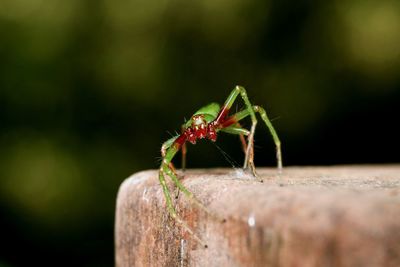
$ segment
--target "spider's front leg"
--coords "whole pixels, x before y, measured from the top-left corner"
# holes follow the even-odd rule
[[[219,221],[226,222],[224,221],[226,220],[221,218],[207,209],[193,194],[193,193],[186,188],[177,177],[173,171],[170,167],[168,163],[162,165],[162,172],[164,173],[171,178],[174,183],[178,188],[178,189],[184,193],[184,194],[189,200],[191,202],[199,208],[203,210],[207,215],[216,220]]]
[[[253,155],[254,135],[257,123],[257,120],[254,111],[250,102],[247,95],[245,88],[240,86],[236,86],[232,91],[225,102],[216,120],[216,123],[225,127],[224,123],[226,119],[228,113],[236,99],[239,94],[240,94],[245,104],[247,110],[251,118],[252,124],[250,131],[248,135],[247,149],[245,154],[245,158],[243,166],[244,170],[250,165],[254,176],[257,177],[253,161]]]
[[[186,140],[186,136],[183,134],[179,135],[179,136],[172,138],[166,142],[162,152],[163,159],[159,171],[159,179],[163,189],[164,195],[166,199],[168,210],[172,217],[177,219],[178,222],[182,221],[178,216],[175,209],[172,204],[171,194],[166,183],[165,176],[170,177],[173,182],[178,188],[178,190],[182,191],[187,198],[194,204],[205,212],[214,219],[220,220],[224,222],[226,220],[220,218],[216,215],[209,211],[181,182],[178,178],[171,164],[172,160],[176,154],[182,147]],[[182,224],[186,229],[187,227],[183,222]]]
[[[271,122],[266,113],[265,109],[259,106],[253,106],[254,111],[260,114],[261,117],[264,122],[269,130],[273,138],[276,148],[276,153],[277,165],[279,173],[281,173],[283,168],[282,163],[281,143],[279,138]]]
[[[159,178],[163,191],[166,201],[168,211],[171,217],[179,224],[189,233],[195,238],[197,242],[198,242],[203,245],[201,246],[207,247],[206,243],[201,240],[192,230],[178,215],[172,203],[172,198],[171,200],[170,192],[166,183],[164,170],[165,168],[169,168],[169,166],[165,164],[162,164],[159,171]]]
[[[179,136],[180,135],[173,137],[164,142],[161,147],[161,152],[163,161],[166,156],[167,150],[173,145],[175,141]],[[173,174],[177,175],[176,170],[174,165],[171,160],[169,163],[169,164],[170,169],[175,173]]]
[[[232,125],[236,123],[247,116],[251,116],[252,125],[250,131],[247,136],[248,136],[248,140],[245,158],[243,168],[247,168],[249,165],[252,170],[253,175],[257,177],[254,164],[254,136],[255,130],[257,123],[257,119],[254,112],[258,112],[263,120],[267,126],[273,138],[276,148],[276,154],[277,160],[278,172],[281,173],[282,167],[281,144],[277,134],[264,109],[258,106],[252,106],[248,98],[246,90],[240,86],[236,86],[228,97],[223,106],[216,120],[216,124],[219,125],[223,129]],[[231,116],[227,118],[227,115],[239,93],[245,103],[246,109]],[[233,128],[239,131],[238,134],[240,134],[240,130],[244,130],[241,128]]]
[[[207,246],[192,230],[180,217],[177,213],[173,205],[171,194],[166,181],[165,177],[168,176],[172,179],[175,185],[187,195],[191,196],[193,194],[183,186],[179,181],[172,166],[171,166],[173,158],[180,148],[182,144],[185,140],[183,134],[172,138],[166,141],[162,146],[161,152],[163,157],[161,165],[159,171],[159,180],[162,187],[164,196],[166,201],[167,209],[171,217],[177,222],[201,244],[205,247]]]

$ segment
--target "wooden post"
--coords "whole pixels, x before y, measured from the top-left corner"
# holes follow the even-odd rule
[[[129,178],[121,185],[118,195],[116,211],[115,239],[116,251],[116,267],[139,266],[338,266],[400,266],[400,165],[305,167],[286,167],[281,177],[277,176],[276,168],[257,168],[259,175],[264,179],[264,183],[257,182],[252,176],[233,169],[190,170],[185,173],[183,182],[205,206],[226,219],[225,223],[216,221],[191,204],[181,192],[176,200],[176,208],[179,214],[209,247],[205,249],[169,217],[161,187],[158,181],[158,173],[154,170],[139,172]]]

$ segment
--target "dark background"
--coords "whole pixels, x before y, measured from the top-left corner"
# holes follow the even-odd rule
[[[1,0],[0,5],[0,261],[0,266],[113,266],[113,229],[115,200],[119,184],[134,172],[158,167],[160,144],[181,127],[182,122],[201,106],[213,101],[222,103],[236,84],[246,86],[251,101],[266,108],[282,140],[284,165],[301,165],[377,163],[399,163],[399,155],[398,104],[400,97],[400,2],[396,0],[370,1],[337,1],[175,0],[50,0]],[[189,147],[188,168],[230,166],[215,146],[206,141]],[[265,127],[260,122],[256,136],[256,166],[275,166],[273,143]],[[220,135],[217,144],[240,164],[243,159],[237,136]],[[243,105],[239,100],[236,109]]]

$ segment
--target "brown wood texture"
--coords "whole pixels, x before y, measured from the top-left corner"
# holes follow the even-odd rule
[[[216,221],[191,204],[181,192],[175,200],[177,211],[203,241],[207,242],[208,248],[203,247],[169,217],[156,170],[143,171],[135,174],[122,183],[117,197],[115,233],[116,267],[137,266],[323,266],[391,266],[396,267],[400,266],[400,165],[366,165],[362,166],[301,167],[287,167],[279,178],[274,168],[257,168],[259,175],[264,179],[264,183],[258,182],[251,176],[239,170],[225,169],[190,170],[185,173],[182,181],[209,210],[227,219],[225,223]]]

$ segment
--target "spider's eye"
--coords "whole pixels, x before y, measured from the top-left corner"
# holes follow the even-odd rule
[[[195,115],[197,116],[193,116],[192,119],[192,126],[197,126],[205,123],[205,121],[203,117],[199,115]]]

